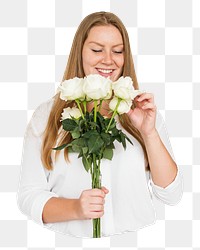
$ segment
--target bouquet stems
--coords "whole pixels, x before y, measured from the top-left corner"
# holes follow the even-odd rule
[[[97,159],[95,154],[93,154],[93,159],[92,166],[93,164],[92,171],[92,188],[101,188],[101,181],[100,164],[100,160]],[[100,238],[101,236],[101,222],[100,218],[96,218],[94,219],[93,220],[93,238]]]
[[[93,158],[92,165],[93,163],[92,180],[92,188],[101,188],[100,171],[100,160],[98,160],[95,154],[93,154]],[[101,236],[101,223],[100,218],[96,218],[94,219],[93,220],[93,238],[100,238]],[[97,102],[95,99],[94,104],[94,122],[96,122],[97,116]],[[97,159],[98,161],[98,163],[97,164]]]
[[[95,218],[97,219],[93,219],[93,238],[101,238],[101,227],[100,222],[101,224],[100,218]]]

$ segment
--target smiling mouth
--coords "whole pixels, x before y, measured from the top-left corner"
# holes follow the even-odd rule
[[[115,70],[111,69],[102,69],[96,68],[98,72],[105,74],[110,74]]]

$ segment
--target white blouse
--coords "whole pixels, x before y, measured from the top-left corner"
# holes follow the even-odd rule
[[[102,236],[108,236],[125,232],[137,230],[151,224],[155,223],[156,216],[152,201],[152,194],[167,205],[174,205],[180,201],[183,191],[183,178],[179,171],[174,181],[165,188],[160,187],[154,184],[151,178],[151,174],[145,170],[145,161],[142,148],[138,141],[133,137],[118,123],[117,126],[130,138],[134,145],[127,142],[127,148],[125,151],[121,144],[116,142],[112,161],[104,159],[101,162],[102,183],[109,191],[105,199],[104,214],[101,220],[101,228]],[[74,236],[88,238],[92,237],[93,228],[92,224],[92,220],[75,220],[56,223],[51,223],[45,224],[42,220],[42,213],[45,203],[52,197],[79,198],[83,190],[91,189],[91,176],[84,168],[80,158],[78,158],[76,153],[69,153],[70,164],[64,160],[62,149],[53,170],[49,171],[43,167],[40,156],[40,152],[42,140],[42,133],[45,128],[53,102],[53,98],[47,102],[40,105],[36,110],[31,120],[28,124],[24,140],[21,175],[17,199],[20,210],[31,219],[52,230]],[[156,126],[162,140],[169,152],[173,155],[161,114],[157,113]]]

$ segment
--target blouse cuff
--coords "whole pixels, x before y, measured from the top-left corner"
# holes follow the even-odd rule
[[[31,212],[31,218],[36,222],[43,226],[44,224],[42,218],[43,209],[46,203],[50,198],[54,197],[58,197],[58,195],[54,193],[50,193],[49,191],[44,191],[43,193],[42,191],[40,195],[38,195],[33,204]]]
[[[183,192],[183,179],[182,174],[181,174],[179,169],[178,168],[177,174],[173,182],[168,185],[168,186],[164,188],[159,186],[155,184],[154,183],[152,179],[150,181],[151,187],[152,185],[152,190],[154,194],[156,197],[157,198],[162,201],[166,204],[171,205],[176,205],[181,199]]]

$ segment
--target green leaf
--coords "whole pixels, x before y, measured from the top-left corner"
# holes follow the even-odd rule
[[[86,145],[85,139],[81,138],[77,138],[79,139],[74,139],[71,143],[72,147],[74,145],[79,145],[81,147],[87,146]]]
[[[120,142],[121,144],[122,140],[120,135],[116,136],[115,135],[115,139],[119,142]]]
[[[83,157],[83,155],[86,155],[88,151],[88,147],[85,147],[81,148],[81,150],[78,156],[78,158]]]
[[[116,121],[113,119],[111,124],[109,128],[109,131],[113,129],[114,128],[116,128]],[[106,127],[107,127],[111,119],[110,117],[109,119],[105,119],[105,123]]]
[[[72,119],[66,118],[68,119],[66,119],[62,121],[63,129],[67,131],[71,131],[75,130],[75,128],[79,125]]]
[[[106,148],[109,149],[115,149],[115,147],[113,141],[108,145],[107,146]]]
[[[86,132],[83,136],[83,138],[89,139],[90,138],[94,136],[99,136],[99,133],[95,130],[90,130]]]
[[[110,130],[116,127],[116,123],[115,120],[113,120],[110,126]]]
[[[80,153],[82,150],[82,148],[86,146],[86,144],[85,139],[81,138],[77,138],[79,139],[75,139],[71,142],[72,148],[73,151],[76,152]]]
[[[54,150],[61,150],[67,146],[69,144],[64,144],[55,148],[51,148]]]
[[[91,163],[90,158],[88,160],[87,157],[84,155],[83,154],[82,161],[82,162],[86,171],[88,172],[91,167]]]
[[[71,132],[71,135],[73,139],[76,139],[80,137],[81,135],[79,131],[78,132],[76,128],[75,130]]]
[[[97,112],[97,118],[102,121],[105,119],[101,114],[100,112]]]
[[[69,146],[68,149],[68,153],[73,153],[74,152],[71,146]]]
[[[127,141],[128,139],[129,143],[131,143],[133,146],[133,142],[123,133]]]
[[[110,118],[106,118],[105,121],[105,126],[107,127],[111,119]]]
[[[83,154],[86,154],[88,151],[88,147],[83,147],[82,150]]]
[[[113,156],[113,149],[108,148],[105,148],[104,152],[103,150],[103,158],[110,160],[112,160]]]
[[[81,132],[85,129],[86,121],[85,119],[81,119],[79,122],[78,127],[79,132]]]
[[[106,127],[105,120],[105,119],[98,111],[97,114],[97,121],[99,125],[101,128],[102,129]]]
[[[122,144],[124,148],[125,150],[126,148],[126,142],[124,134],[121,132],[120,131],[120,136]]]
[[[81,150],[79,154],[78,157],[79,158],[80,158],[84,155],[83,154]]]
[[[116,136],[119,135],[119,130],[115,127],[111,129],[112,135],[112,136]]]
[[[89,124],[90,125],[92,129],[99,128],[99,125],[93,121],[90,121]]]
[[[95,153],[98,154],[100,150],[104,143],[104,142],[99,134],[98,135],[90,137],[88,140],[88,144],[89,154],[91,153]]]
[[[81,152],[81,147],[78,145],[73,145],[72,148],[73,151],[79,153]]]
[[[102,132],[101,134],[101,138],[102,138],[105,144],[105,145],[109,145],[111,141],[111,135],[108,133]]]

